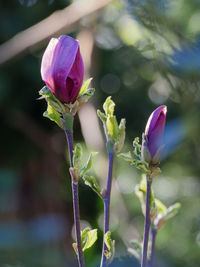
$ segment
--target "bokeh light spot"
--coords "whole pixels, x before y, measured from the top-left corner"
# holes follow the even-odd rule
[[[117,92],[120,88],[120,80],[117,75],[111,74],[106,74],[106,76],[105,74],[101,80],[100,84],[101,88],[105,93],[109,94],[113,94]]]

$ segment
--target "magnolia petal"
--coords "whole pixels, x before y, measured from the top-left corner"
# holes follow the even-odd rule
[[[58,38],[52,38],[49,43],[45,51],[42,59],[41,68],[41,74],[43,80],[53,93],[61,102],[66,103],[73,103],[76,99],[81,87],[83,81],[84,69],[83,61],[80,52],[79,45],[78,41],[68,36],[61,36]]]

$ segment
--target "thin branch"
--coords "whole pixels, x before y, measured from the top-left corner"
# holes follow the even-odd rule
[[[146,198],[146,204],[145,221],[144,233],[143,246],[142,259],[141,263],[141,267],[146,267],[147,265],[147,261],[148,243],[149,239],[150,221],[150,207],[151,189],[151,181],[147,175],[146,179],[147,181]]]
[[[113,161],[114,163],[114,153],[109,153],[109,163],[108,174],[107,183],[106,194],[104,198],[104,234],[102,251],[101,264],[100,266],[102,267],[106,267],[107,265],[107,260],[105,254],[107,247],[104,240],[105,236],[105,235],[109,230],[110,211],[110,200],[112,183]]]
[[[80,219],[79,203],[78,188],[78,180],[76,176],[74,171],[73,160],[73,133],[68,130],[65,131],[65,132],[68,145],[70,160],[70,167],[69,171],[72,179],[72,188],[73,202],[74,220],[75,226],[75,230],[77,246],[77,254],[79,265],[79,267],[85,267],[85,263],[84,256],[82,249],[81,240]]]
[[[108,4],[112,0],[103,0],[99,1],[93,0],[78,0],[73,3],[62,10],[55,12],[45,19],[41,21],[27,29],[17,34],[12,38],[6,42],[0,45],[0,65],[23,53],[27,53],[29,50],[33,50],[37,48],[41,43],[53,36],[57,36],[63,33],[69,33],[74,29],[74,25],[82,18],[102,8]]]

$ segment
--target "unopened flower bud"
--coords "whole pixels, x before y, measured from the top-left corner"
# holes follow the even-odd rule
[[[152,164],[153,165],[158,165],[160,161],[161,153],[163,146],[163,137],[166,119],[167,107],[163,105],[159,107],[154,111],[153,111],[148,120],[143,137],[142,147],[141,152],[142,150],[142,158],[147,162]]]
[[[82,57],[80,53],[79,42],[71,37],[62,35],[58,38],[52,38],[49,43],[45,51],[42,59],[41,68],[41,75],[43,80],[58,100],[59,100],[63,103],[74,103],[78,95],[81,88],[83,82],[84,72],[84,67]]]

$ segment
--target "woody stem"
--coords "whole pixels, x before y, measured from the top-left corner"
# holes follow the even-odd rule
[[[83,254],[81,243],[81,239],[80,222],[79,202],[78,191],[78,180],[73,170],[73,136],[72,131],[68,130],[67,130],[65,132],[68,145],[70,160],[70,172],[72,180],[72,185],[73,203],[74,221],[75,225],[75,229],[77,248],[77,255],[78,257],[79,267],[85,267],[84,255]]]

